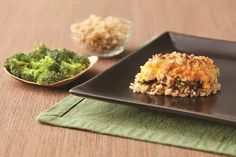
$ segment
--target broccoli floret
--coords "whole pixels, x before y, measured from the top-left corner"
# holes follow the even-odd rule
[[[30,57],[34,60],[39,60],[44,58],[47,54],[48,48],[43,44],[39,44],[39,45],[35,51],[29,54],[29,58]]]
[[[73,57],[77,55],[74,53],[74,52],[64,48],[58,50],[60,54],[63,54],[69,58],[73,58]]]
[[[34,69],[32,69],[25,67],[21,72],[20,76],[21,76],[22,79],[34,82],[36,82],[39,75],[40,74],[38,70]]]
[[[86,68],[89,64],[89,59],[87,57],[83,56],[81,56],[75,55],[72,60],[71,62],[74,63],[80,63],[84,65],[86,65]]]
[[[79,73],[86,68],[86,65],[85,65],[78,63],[68,63],[63,61],[61,64],[60,69],[61,74],[64,76],[68,77],[68,78],[73,76]]]
[[[13,57],[6,60],[4,64],[4,67],[12,74],[18,77],[20,77],[21,73],[22,70],[29,65],[29,63],[22,61],[19,60],[13,56]]]
[[[58,49],[60,50],[55,50],[48,54],[49,56],[59,63],[63,62],[61,61],[70,62],[71,58],[72,60],[74,56],[75,56],[77,55],[73,52],[66,49]]]
[[[53,71],[58,72],[60,67],[60,66],[55,60],[48,56],[45,56],[45,58],[40,60],[38,64],[39,65],[36,65],[37,63],[34,65],[39,67],[39,71]]]
[[[14,58],[20,61],[24,62],[28,62],[32,59],[29,57],[30,56],[24,53],[19,53],[15,54],[12,58]]]
[[[39,64],[41,64],[40,61],[31,60],[29,66],[29,68],[34,69],[39,69],[41,65]]]
[[[61,80],[65,78],[59,73],[54,72],[56,71],[45,71],[38,76],[40,77],[38,77],[36,82],[38,83],[45,84],[53,83]]]
[[[56,82],[73,76],[84,70],[89,65],[89,61],[87,57],[82,56],[78,55],[71,51],[66,49],[55,50],[51,50],[47,48],[44,44],[40,44],[36,50],[29,54],[19,53],[6,60],[4,64],[5,68],[11,73],[16,76],[25,80],[26,80],[38,83],[45,84]]]

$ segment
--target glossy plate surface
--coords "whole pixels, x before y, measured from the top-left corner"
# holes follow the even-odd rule
[[[135,52],[123,59],[118,63],[99,75],[84,83],[71,89],[70,92],[76,95],[79,95],[112,101],[120,102],[124,104],[150,108],[168,112],[201,118],[236,124],[236,46],[236,42],[223,41],[185,35],[171,32],[167,32],[158,37],[155,38],[144,45]],[[163,53],[175,51],[175,50],[198,55],[210,56],[220,68],[220,73],[221,91],[215,95],[213,95],[206,97],[198,97],[192,98],[188,97],[182,98],[177,97],[175,98],[168,96],[153,96],[142,94],[134,94],[129,87],[130,82],[133,82],[135,75],[140,71],[140,66],[144,64],[150,56],[158,52]]]

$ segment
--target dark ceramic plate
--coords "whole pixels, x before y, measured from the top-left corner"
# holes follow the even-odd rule
[[[190,116],[226,122],[236,124],[236,48],[236,42],[223,41],[197,37],[186,35],[169,32],[167,32],[145,44],[135,52],[123,59],[118,63],[99,75],[93,78],[85,83],[75,87],[69,91],[73,94],[119,102],[126,104],[137,106],[147,107],[168,112]],[[221,86],[222,84],[221,90],[218,94],[205,97],[198,97],[192,98],[188,97],[182,98],[175,98],[168,96],[153,96],[142,94],[134,94],[129,88],[129,83],[134,81],[134,76],[140,71],[140,65],[143,65],[149,57],[158,52],[160,53],[171,52],[175,50],[198,55],[202,55],[211,57],[219,67],[221,72],[220,78]]]

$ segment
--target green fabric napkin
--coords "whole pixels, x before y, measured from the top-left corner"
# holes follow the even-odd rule
[[[192,118],[145,109],[133,106],[129,106],[92,99],[70,95],[58,103],[57,103],[52,107],[42,113],[36,118],[39,122],[57,126],[93,131],[99,133],[130,138],[133,139],[176,146],[189,148],[228,155],[236,156],[236,127],[234,126]]]

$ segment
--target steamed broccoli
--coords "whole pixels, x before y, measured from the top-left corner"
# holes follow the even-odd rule
[[[21,70],[21,72],[20,77],[25,80],[35,82],[35,81],[39,75],[39,71],[35,69],[31,69],[26,67],[25,68]]]
[[[62,61],[60,68],[60,70],[63,76],[67,77],[68,78],[73,76],[77,74],[86,68],[85,64],[77,63],[70,63]]]
[[[23,59],[18,56],[22,56],[21,54],[17,54],[12,57],[6,60],[4,64],[5,68],[14,75],[18,77],[20,77],[22,69],[23,69],[29,65],[29,63],[22,60]]]
[[[36,50],[32,53],[29,53],[28,55],[31,59],[32,60],[40,61],[38,60],[42,59],[47,55],[47,51],[51,51],[43,44],[39,44],[39,45]]]
[[[60,64],[50,57],[48,56],[46,56],[42,59],[37,63],[36,63],[40,72],[48,71],[52,71],[59,72]],[[34,62],[33,64],[35,64]]]
[[[4,64],[5,67],[9,72],[18,77],[26,80],[42,84],[46,84],[56,82],[73,76],[79,73],[88,67],[89,61],[87,57],[78,55],[71,51],[66,49],[62,49],[58,50],[59,49],[52,50],[48,49],[44,44],[40,44],[38,48],[34,51],[28,54],[24,53],[19,53],[7,59]]]
[[[53,52],[49,54],[49,56],[59,63],[63,62],[62,61],[68,62],[72,61],[70,60],[73,59],[74,56],[77,56],[75,53],[64,48],[62,49],[60,49],[56,51],[53,51]]]
[[[40,74],[37,78],[37,81],[35,82],[43,84],[46,83],[52,83],[62,80],[64,78],[61,74],[54,71],[44,71],[44,72]]]

